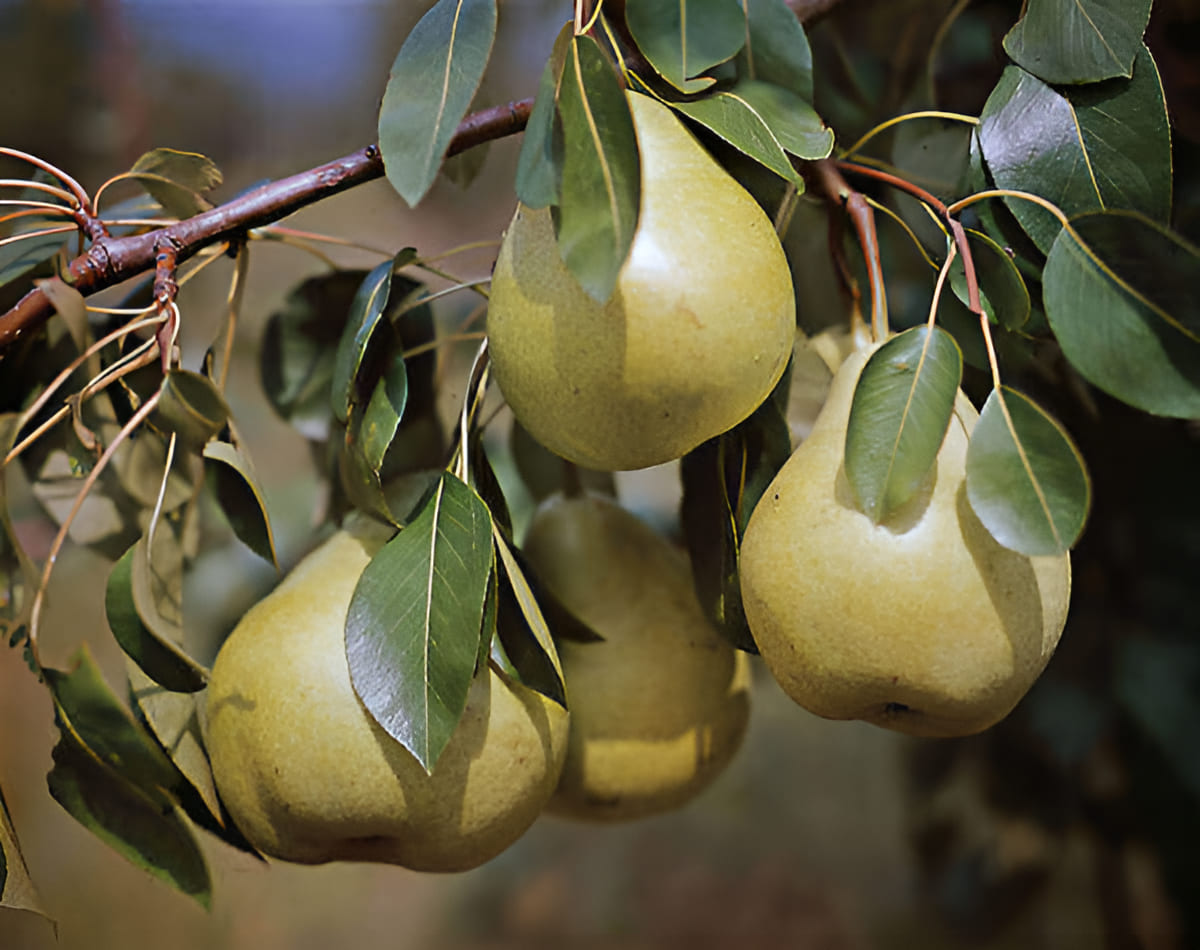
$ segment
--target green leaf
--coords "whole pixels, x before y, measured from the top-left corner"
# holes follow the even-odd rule
[[[558,203],[562,159],[561,142],[555,136],[558,91],[568,46],[572,36],[572,24],[568,22],[559,33],[541,77],[535,101],[524,134],[516,173],[515,188],[518,199],[530,208],[538,209]]]
[[[560,665],[551,632],[537,599],[511,547],[501,531],[493,523],[493,536],[500,568],[497,631],[506,655],[520,682],[565,707],[566,698]]]
[[[177,786],[180,773],[155,742],[142,730],[109,689],[86,647],[77,652],[72,670],[66,672],[45,668],[46,683],[52,693],[60,739],[54,750],[54,767],[48,777],[51,794],[73,817],[133,863],[169,883],[208,907],[211,900],[211,886],[203,857],[193,837],[175,809],[175,801],[169,791]]]
[[[238,538],[257,554],[278,567],[273,534],[264,499],[250,460],[234,444],[214,440],[205,445],[203,453],[206,471],[214,496]]]
[[[171,369],[163,380],[159,402],[153,416],[156,427],[169,434],[176,434],[185,445],[198,449],[218,435],[226,426],[231,414],[228,406],[212,380],[202,374],[180,369]]]
[[[962,373],[962,355],[955,340],[941,328],[921,326],[909,329],[889,340],[870,357],[859,379],[851,407],[845,445],[845,472],[861,510],[878,524],[914,496],[934,465],[950,421]]]
[[[496,27],[496,0],[439,0],[413,28],[392,65],[378,120],[378,139],[388,180],[411,207],[422,199],[434,181],[450,143],[477,90],[491,53]]]
[[[165,148],[158,148],[144,154],[137,160],[127,176],[136,181],[171,215],[183,219],[210,209],[213,205],[201,195],[222,183],[224,177],[216,165],[204,155]]]
[[[259,368],[262,387],[275,411],[311,441],[322,441],[328,438],[331,417],[330,401],[336,349],[357,292],[369,273],[363,270],[345,270],[307,279],[290,291],[282,305],[268,320],[259,354]]]
[[[737,58],[739,77],[770,83],[783,88],[811,103],[813,98],[813,67],[811,50],[804,29],[795,13],[784,0],[743,0],[746,17],[746,41]]]
[[[625,7],[627,25],[640,51],[660,75],[683,93],[696,93],[712,85],[714,80],[708,77],[694,79],[706,70],[730,59],[741,49],[746,40],[746,18],[737,0],[637,0]]]
[[[637,140],[626,96],[609,61],[591,37],[575,36],[567,49],[559,99],[559,110],[563,131],[563,158],[560,210],[556,223],[558,245],[563,260],[585,291],[600,303],[609,300],[633,240],[638,220],[641,180]]]
[[[399,427],[407,403],[408,381],[406,365],[402,358],[397,357],[391,361],[383,375],[378,381],[364,410],[358,427],[359,445],[365,460],[372,470],[377,474],[381,471],[386,453]]]
[[[0,787],[0,907],[32,912],[50,920],[43,907],[26,865],[3,792]]]
[[[782,144],[768,125],[766,119],[738,90],[720,91],[706,98],[692,101],[671,103],[673,108],[709,129],[739,150],[782,178],[802,186],[802,179],[791,163]]]
[[[1004,49],[1017,64],[1046,82],[1057,84],[1077,84],[1130,76],[1149,18],[1152,0],[1029,0],[1023,16],[1004,38]]]
[[[0,467],[0,647],[15,646],[25,638],[32,601],[32,592],[36,590],[39,582],[39,573],[21,546],[12,522],[12,516],[7,493],[8,468]],[[15,413],[0,414],[0,458],[6,456],[15,442],[19,429],[21,417]]]
[[[990,322],[1015,330],[1019,329],[1028,322],[1031,310],[1030,295],[1025,283],[1011,256],[991,238],[979,231],[967,229],[966,233],[971,251],[983,310]],[[969,297],[964,266],[961,256],[956,256],[950,268],[950,283],[954,293],[963,304],[969,308]]]
[[[145,553],[145,538],[131,546],[114,565],[108,577],[105,599],[105,611],[109,627],[122,650],[154,681],[174,691],[189,693],[203,689],[206,682],[203,669],[181,649],[177,637],[160,636],[143,622],[138,612],[134,597],[135,573],[139,576],[138,586],[149,588],[151,582],[147,574],[151,569]]]
[[[430,773],[461,718],[475,665],[492,556],[492,526],[488,510],[476,494],[452,474],[445,472],[419,515],[376,554],[361,576],[346,617],[346,649],[354,690],[380,725],[411,752]]]
[[[1044,271],[1043,299],[1047,317],[1067,360],[1090,382],[1123,401],[1153,414],[1200,419],[1200,303],[1196,302],[1200,280],[1200,251],[1173,233],[1138,214],[1115,213],[1084,215],[1072,220],[1072,231],[1063,230],[1052,246]]]
[[[509,449],[522,482],[536,503],[556,493],[563,490],[569,463],[538,442],[515,418],[511,428]],[[577,468],[576,472],[582,484],[587,490],[615,497],[616,493],[615,480],[611,472]]]
[[[101,765],[72,734],[66,732],[53,750],[53,767],[46,779],[51,795],[73,818],[133,864],[196,900],[205,910],[211,907],[211,880],[201,851],[191,832],[173,805],[128,782]]]
[[[1169,124],[1159,76],[1150,52],[1143,47],[1137,58],[1132,80],[1118,79],[1063,91],[1057,90],[1017,67],[1007,67],[984,107],[978,132],[986,164],[998,188],[1032,192],[1050,200],[1069,216],[1106,209],[1134,210],[1165,223],[1171,208],[1171,152]],[[1047,253],[1061,226],[1049,212],[1023,199],[1005,198],[1010,210],[1043,253]]]
[[[332,408],[335,418],[346,423],[354,406],[359,400],[358,380],[369,353],[373,336],[380,323],[389,297],[394,269],[394,261],[384,261],[369,272],[362,282],[352,301],[349,315],[335,353],[331,389]]]
[[[966,493],[973,510],[999,544],[1028,556],[1063,554],[1073,546],[1082,532],[1090,504],[1090,483],[1081,455],[1060,425],[1028,398],[1006,386],[991,392],[969,441],[966,466]]]

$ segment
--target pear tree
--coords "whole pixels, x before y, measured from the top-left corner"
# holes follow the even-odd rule
[[[859,719],[922,737],[960,737],[1006,728],[1059,649],[1082,641],[1100,562],[1087,546],[1105,531],[1113,432],[1154,432],[1168,458],[1196,461],[1200,402],[1200,277],[1194,171],[1173,160],[1172,118],[1148,30],[1151,1],[1028,0],[1003,23],[963,2],[911,21],[928,34],[921,67],[884,76],[895,50],[868,41],[846,52],[852,17],[837,0],[573,0],[528,98],[476,110],[503,11],[497,0],[436,0],[400,45],[381,93],[376,140],[349,154],[234,196],[221,196],[221,158],[158,147],[90,191],[66,168],[1,142],[0,275],[0,634],[50,696],[59,732],[47,789],[63,809],[127,859],[207,907],[217,892],[197,838],[209,834],[250,854],[297,862],[382,861],[421,870],[458,871],[492,860],[546,811],[613,822],[680,808],[732,763],[751,716],[753,655],[801,707],[828,719]],[[333,268],[294,287],[266,325],[258,382],[277,414],[308,442],[326,492],[310,555],[244,616],[213,655],[194,648],[181,590],[223,527],[266,562],[277,562],[271,510],[240,429],[232,353],[245,284],[262,241],[314,248],[339,236],[294,233],[280,222],[298,209],[383,177],[410,207],[421,203],[448,164],[519,135],[514,213],[488,280],[461,280],[422,247],[389,247],[368,270]],[[1200,644],[1174,634],[1197,616],[1182,607],[1168,624],[1114,647],[1113,707],[1187,793],[1200,799],[1200,777],[1187,742],[1200,712],[1184,678],[1200,668]],[[64,669],[41,649],[61,553],[86,545],[111,563],[100,611],[128,663],[126,689],[113,690],[84,642]],[[677,465],[676,506],[660,532],[620,505],[611,472]],[[187,283],[210,265],[229,272],[228,306],[201,359],[184,359],[178,338],[194,307]],[[0,789],[0,909],[42,911]],[[35,550],[13,523],[15,504],[34,505],[52,540]],[[452,333],[436,317],[447,296],[478,298],[475,319]],[[975,70],[971,83],[938,84],[950,50]],[[101,201],[120,182],[139,189],[127,202]]]

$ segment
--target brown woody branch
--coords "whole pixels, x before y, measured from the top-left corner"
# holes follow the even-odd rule
[[[175,263],[181,263],[203,248],[222,241],[236,241],[249,230],[275,222],[306,206],[384,175],[384,166],[377,146],[372,145],[329,163],[262,186],[230,202],[161,229],[122,238],[100,237],[86,253],[69,262],[67,279],[85,296],[115,285],[155,267],[157,254],[164,249],[173,250]],[[531,98],[473,113],[461,122],[446,154],[452,155],[488,141],[523,131],[532,107]],[[11,310],[0,316],[0,355],[23,333],[41,325],[54,312],[50,301],[39,288],[27,293]]]

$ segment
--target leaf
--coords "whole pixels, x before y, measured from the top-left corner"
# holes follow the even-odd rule
[[[264,499],[250,459],[231,443],[214,440],[206,444],[203,451],[206,473],[214,496],[238,538],[258,555],[278,567],[273,534]]]
[[[492,555],[492,527],[488,510],[476,494],[453,475],[445,472],[419,515],[374,556],[360,579],[346,617],[346,649],[354,690],[380,725],[412,753],[430,773],[462,715],[475,664]]]
[[[336,350],[331,387],[331,406],[335,418],[345,423],[359,398],[357,381],[367,359],[373,335],[380,324],[390,293],[395,261],[384,261],[369,272],[362,282],[352,301],[348,318]]]
[[[67,732],[53,750],[53,767],[47,778],[50,794],[73,818],[133,864],[196,900],[205,910],[211,907],[211,880],[200,849],[191,833],[172,805],[160,801],[101,766],[71,734]]]
[[[1064,554],[1080,538],[1090,505],[1090,482],[1081,456],[1065,431],[1035,403],[1007,386],[991,393],[971,436],[966,460],[966,489],[971,508],[1001,545],[1029,556]]]
[[[638,222],[641,178],[637,140],[626,96],[609,62],[591,37],[575,36],[567,49],[559,99],[559,110],[563,131],[563,160],[559,216],[556,222],[558,246],[563,260],[585,291],[600,303],[610,299],[618,275],[628,255]]]
[[[861,510],[878,524],[912,498],[934,465],[950,421],[962,373],[962,355],[955,340],[942,329],[919,326],[894,336],[870,357],[859,379],[851,406],[845,446],[845,472]]]
[[[565,488],[566,466],[571,464],[553,453],[534,438],[515,418],[511,428],[509,449],[522,482],[536,503]],[[611,472],[577,468],[577,473],[582,484],[587,490],[615,497],[616,493],[615,480]]]
[[[998,188],[1032,192],[1050,200],[1069,216],[1106,209],[1134,210],[1165,223],[1171,207],[1171,154],[1169,124],[1159,76],[1150,52],[1143,47],[1136,60],[1132,80],[1113,80],[1065,91],[1056,90],[1015,66],[1005,70],[984,107],[978,132],[986,164]],[[1006,204],[1042,252],[1047,253],[1061,226],[1050,213],[1023,199],[1005,198]]]
[[[565,707],[567,703],[561,669],[552,634],[536,597],[511,547],[498,527],[493,522],[493,537],[500,567],[497,634],[519,681]]]
[[[0,466],[0,646],[15,646],[25,638],[32,602],[32,592],[36,590],[39,582],[39,572],[24,551],[15,532],[7,492],[8,468]],[[14,413],[0,414],[0,458],[5,457],[14,444],[20,426],[21,415]]]
[[[434,181],[450,143],[479,86],[491,53],[496,27],[496,0],[439,0],[414,27],[393,62],[378,119],[379,144],[388,181],[411,207],[422,199]]]
[[[1112,78],[1130,76],[1149,18],[1152,0],[1029,0],[1025,13],[1004,38],[1004,49],[1017,64],[1048,83],[1063,84],[1089,83]]]
[[[407,400],[407,373],[404,359],[396,358],[391,361],[386,371],[376,384],[363,414],[359,429],[359,444],[365,460],[374,472],[378,474],[382,468],[385,456],[403,416]]]
[[[482,430],[476,427],[470,434],[470,464],[471,486],[480,496],[489,510],[495,527],[509,538],[513,536],[512,520],[507,501],[501,484],[491,463],[484,445]]]
[[[330,400],[336,350],[356,293],[369,273],[363,270],[345,270],[307,279],[291,290],[281,306],[268,320],[259,354],[260,383],[274,410],[309,440],[322,441],[328,438],[331,417]]]
[[[50,920],[43,907],[26,865],[2,789],[0,789],[0,907],[32,912]]]
[[[713,84],[713,78],[694,79],[711,67],[731,59],[744,45],[746,38],[746,20],[737,0],[637,0],[625,7],[627,25],[639,49],[658,74],[682,92],[690,94],[702,91]]]
[[[221,184],[223,177],[216,165],[205,155],[164,148],[158,148],[142,155],[125,177],[135,180],[165,209],[173,216],[184,219],[212,208],[212,203],[202,197],[203,193]]]
[[[770,83],[783,88],[811,103],[813,99],[813,67],[811,50],[804,29],[795,13],[784,0],[741,0],[746,16],[746,41],[737,58],[739,77]]]
[[[177,638],[161,636],[144,624],[138,612],[133,593],[135,574],[150,570],[142,538],[131,547],[114,565],[108,577],[105,599],[105,611],[109,627],[121,648],[153,681],[178,692],[189,693],[203,689],[205,684],[203,669],[182,650]],[[149,580],[144,579],[139,583],[149,587]]]
[[[168,434],[176,434],[185,445],[198,449],[217,436],[227,425],[231,414],[228,406],[212,380],[201,374],[177,368],[169,371],[163,381],[158,405],[153,415],[154,425]]]
[[[1122,401],[1153,414],[1200,419],[1200,310],[1195,289],[1200,286],[1200,252],[1174,233],[1139,215],[1117,212],[1079,216],[1054,242],[1044,269],[1043,299],[1047,317],[1067,360],[1089,381]]]
[[[57,277],[35,281],[35,285],[40,289],[63,320],[77,350],[82,353],[91,342],[91,337],[86,304],[84,297],[77,289],[65,283]]]
[[[737,149],[781,177],[802,187],[804,182],[792,165],[782,145],[767,124],[763,116],[737,91],[723,91],[709,97],[688,102],[671,102],[673,108],[714,132]]]
[[[555,137],[558,91],[568,46],[572,36],[572,25],[569,21],[560,31],[540,79],[536,99],[525,129],[516,173],[515,188],[518,199],[529,208],[539,209],[558,203],[562,158],[560,140]]]
[[[783,88],[763,82],[744,80],[736,84],[732,91],[743,99],[761,118],[787,152],[803,159],[814,160],[826,157],[832,152],[834,135],[807,101]]]
[[[977,279],[981,305],[990,322],[1015,330],[1019,329],[1028,322],[1031,310],[1030,294],[1012,258],[1002,247],[982,232],[966,229]],[[964,265],[961,256],[956,256],[951,265],[949,279],[954,293],[966,308],[970,306]]]
[[[54,767],[47,778],[51,794],[73,817],[126,858],[208,907],[211,901],[211,885],[201,851],[175,809],[174,799],[166,792],[177,784],[179,772],[153,741],[140,728],[105,683],[86,646],[78,651],[69,673],[47,668],[44,675],[53,697],[60,738],[54,749]]]

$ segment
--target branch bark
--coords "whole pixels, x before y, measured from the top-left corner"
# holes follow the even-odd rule
[[[142,234],[120,238],[104,237],[94,243],[86,253],[70,261],[68,281],[85,296],[125,281],[154,267],[156,255],[161,248],[171,248],[179,264],[203,248],[224,240],[233,240],[253,228],[276,222],[306,206],[384,175],[384,166],[377,146],[371,145],[344,157],[260,187],[232,201],[175,224]],[[532,107],[532,98],[475,112],[461,122],[446,154],[453,155],[487,141],[523,131]],[[0,318],[0,355],[22,334],[42,324],[54,312],[49,300],[40,289],[33,289]]]

